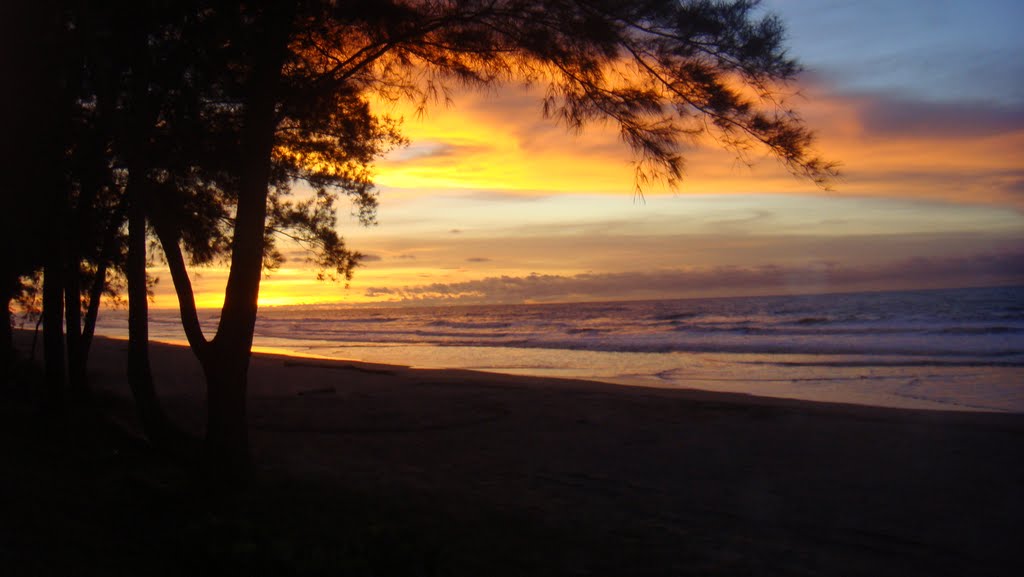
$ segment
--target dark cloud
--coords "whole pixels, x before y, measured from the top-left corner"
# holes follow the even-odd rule
[[[1016,197],[1024,198],[1024,176],[1019,176],[1011,179],[1006,185],[1005,190]]]
[[[478,263],[491,262],[492,259],[484,257],[472,257],[466,259],[466,262],[474,263]]]
[[[460,229],[452,229],[448,231],[451,234],[461,234],[463,231]]]
[[[846,176],[850,182],[856,182],[860,184],[885,185],[891,186],[905,183],[927,188],[937,201],[952,201],[960,204],[971,203],[991,204],[994,200],[1018,211],[1024,210],[1024,190],[1024,170],[1010,169],[999,170],[991,169],[967,170],[960,167],[937,164],[934,169],[906,170],[848,169]],[[983,193],[978,195],[972,192]]]
[[[378,262],[384,259],[380,256],[372,254],[363,254],[361,260],[364,262]]]
[[[872,266],[851,266],[825,261],[803,266],[766,265],[753,267],[724,266],[698,270],[671,270],[621,273],[583,274],[572,276],[533,274],[521,277],[504,276],[454,283],[441,283],[395,288],[380,287],[365,289],[367,297],[390,297],[399,301],[423,303],[459,302],[468,303],[509,303],[582,300],[660,298],[701,294],[734,294],[799,293],[865,289],[982,285],[1024,282],[1024,253],[1001,253],[958,258],[914,258]]]
[[[415,255],[409,254],[401,254],[394,257],[393,256],[394,260],[414,260],[417,258]]]
[[[922,137],[967,137],[988,136],[1024,130],[1024,105],[1011,106],[979,102],[929,102],[880,96],[867,99],[861,104],[861,119],[870,134],[880,136],[892,135]]]

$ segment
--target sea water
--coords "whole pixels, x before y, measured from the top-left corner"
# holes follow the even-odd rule
[[[320,305],[262,308],[256,329],[254,350],[432,368],[460,368],[512,374],[589,379],[628,385],[691,388],[813,400],[912,408],[1024,412],[1024,286],[925,291],[560,304],[358,308]],[[175,311],[151,311],[151,336],[157,340],[184,342]],[[119,337],[126,334],[126,314],[116,311],[105,315],[97,332]],[[218,311],[204,311],[200,314],[208,331],[214,330]]]

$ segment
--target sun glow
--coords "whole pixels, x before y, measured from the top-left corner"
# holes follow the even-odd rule
[[[680,191],[669,191],[656,184],[644,186],[645,202],[634,202],[634,173],[630,152],[611,125],[595,125],[575,135],[554,121],[542,119],[539,95],[516,86],[494,94],[456,94],[450,107],[438,105],[419,118],[412,107],[375,103],[375,112],[404,118],[402,130],[411,143],[379,160],[373,168],[380,191],[379,227],[363,228],[341,211],[340,230],[351,248],[369,255],[348,288],[343,283],[323,282],[294,250],[283,267],[263,277],[260,306],[386,302],[401,299],[402,287],[419,287],[416,294],[439,296],[468,287],[517,282],[534,274],[566,278],[619,271],[759,266],[764,263],[815,267],[830,263],[918,257],[939,258],[953,247],[982,254],[1001,254],[1021,249],[1020,155],[1024,145],[1024,132],[1011,125],[982,130],[961,119],[959,128],[936,125],[924,115],[925,131],[906,123],[902,104],[877,97],[838,95],[812,83],[799,107],[819,135],[819,148],[844,163],[836,191],[824,191],[792,176],[773,159],[754,153],[746,161],[718,148],[713,138],[685,150],[686,170]],[[193,278],[198,307],[215,309],[222,305],[226,268],[205,268]],[[178,306],[167,273],[154,269],[153,274],[165,279],[155,290],[154,308]]]

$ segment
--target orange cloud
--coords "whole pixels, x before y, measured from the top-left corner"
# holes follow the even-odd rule
[[[656,186],[646,188],[650,210],[629,207],[634,182],[629,152],[612,125],[596,125],[577,135],[541,117],[540,95],[516,86],[494,94],[457,94],[452,107],[437,106],[421,119],[411,109],[378,104],[377,110],[405,118],[404,131],[412,143],[377,163],[377,182],[383,188],[380,228],[342,230],[352,247],[376,256],[358,271],[352,287],[319,282],[298,256],[263,281],[260,305],[387,300],[408,287],[481,283],[490,278],[528,278],[532,272],[563,278],[614,271],[655,270],[664,266],[750,266],[756,261],[803,267],[809,258],[833,259],[868,270],[880,255],[905,259],[921,256],[933,259],[964,239],[956,234],[991,232],[968,243],[973,254],[995,254],[1024,236],[1024,109],[980,103],[928,103],[871,94],[842,95],[821,84],[810,84],[806,101],[794,102],[820,136],[819,148],[828,158],[842,161],[845,176],[830,193],[790,175],[772,159],[753,154],[751,168],[708,140],[687,150],[687,173],[678,196]],[[220,307],[227,270],[202,268],[194,280],[199,307]],[[176,307],[168,274],[153,271],[166,279],[157,288],[155,307]],[[672,208],[673,198],[693,203]]]
[[[842,96],[820,86],[810,86],[807,100],[795,103],[819,135],[819,149],[829,158],[842,162],[844,177],[830,194],[913,198],[975,203],[1003,203],[1022,207],[1019,191],[1024,181],[1021,152],[1024,148],[1024,110],[977,104],[918,103],[877,95]],[[379,162],[377,183],[387,188],[434,191],[448,189],[496,190],[523,193],[627,193],[633,190],[631,155],[612,125],[593,126],[576,136],[555,123],[541,118],[539,93],[512,87],[499,94],[460,94],[451,108],[437,108],[420,120],[407,113],[404,128],[413,145]],[[718,194],[744,193],[821,194],[821,189],[793,177],[773,160],[756,151],[743,161],[717,147],[712,137],[686,151],[687,169],[681,193]],[[644,192],[656,194],[667,191],[655,185]]]

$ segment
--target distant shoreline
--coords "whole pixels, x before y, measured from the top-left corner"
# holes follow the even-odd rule
[[[342,301],[262,305],[259,310],[318,309],[409,309],[424,308],[429,309],[455,307],[526,306],[554,306],[578,304],[608,305],[662,301],[682,301],[733,300],[751,298],[796,298],[905,293],[956,291],[966,291],[982,289],[1024,289],[1024,284],[1014,282],[1005,284],[941,287],[858,290],[839,289],[835,291],[815,292],[794,292],[790,293],[770,292],[763,294],[748,294],[717,296],[671,296],[663,298],[621,299],[600,299],[576,301],[508,302],[461,302],[424,304],[416,302],[394,301],[384,301],[356,303]],[[198,307],[197,311],[202,315],[220,314],[221,306],[214,307]],[[150,311],[175,312],[179,310],[176,304],[170,306],[150,307]]]
[[[343,359],[435,369],[467,369],[490,373],[589,380],[624,385],[674,389],[690,388],[771,397],[914,409],[1024,413],[1024,347],[1023,288],[994,288],[817,295],[800,297],[760,297],[531,305],[508,305],[432,308],[344,309],[325,307],[270,308],[256,322],[255,351],[321,359]],[[186,343],[176,312],[153,312],[150,319],[150,339],[177,344]],[[113,336],[127,335],[127,317],[114,312],[102,318],[97,333]],[[216,312],[199,315],[207,331],[215,330]]]

